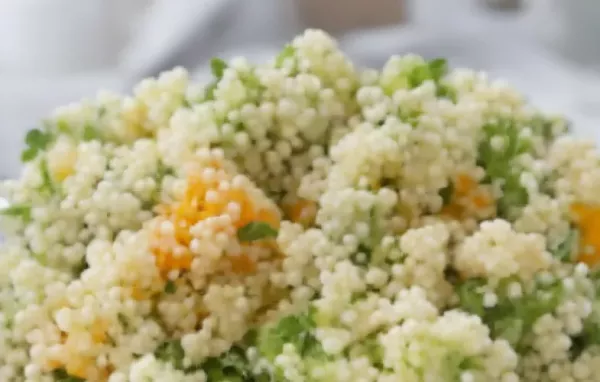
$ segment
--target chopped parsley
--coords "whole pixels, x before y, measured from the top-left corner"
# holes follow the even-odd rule
[[[23,221],[27,222],[31,221],[31,206],[26,204],[15,204],[0,210],[0,215],[8,216],[22,219]]]
[[[33,129],[28,132],[25,138],[26,148],[21,154],[21,158],[23,162],[28,162],[34,159],[49,146],[53,139],[51,133],[38,129]]]
[[[253,221],[238,229],[237,234],[238,239],[243,242],[248,242],[277,237],[278,231],[266,222]]]

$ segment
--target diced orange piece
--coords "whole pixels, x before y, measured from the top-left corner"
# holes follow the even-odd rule
[[[77,377],[83,379],[87,379],[88,369],[93,365],[92,361],[88,358],[84,357],[71,357],[66,365],[66,372],[71,376]]]
[[[477,187],[477,182],[471,177],[467,175],[461,174],[456,179],[455,184],[455,188],[454,190],[456,195],[463,196],[467,194],[471,191]]]
[[[294,203],[287,209],[287,213],[292,222],[300,223],[306,226],[313,224],[317,209],[316,202],[304,199],[300,199]]]
[[[156,264],[164,278],[172,270],[189,270],[194,256],[188,249],[193,238],[190,232],[190,228],[200,221],[225,213],[228,204],[232,202],[237,203],[241,209],[239,219],[233,222],[235,227],[239,228],[253,221],[264,221],[276,228],[280,226],[280,218],[277,211],[268,209],[256,210],[249,195],[244,190],[232,188],[225,190],[219,190],[217,181],[206,182],[201,177],[192,175],[188,177],[187,186],[183,198],[178,202],[168,206],[160,206],[156,209],[163,218],[174,225],[174,233],[172,237],[166,237],[157,229],[153,234],[152,251],[155,257]],[[248,255],[241,255],[231,259],[231,265],[234,272],[239,273],[250,273],[255,271],[256,265]],[[205,200],[208,192],[217,192],[217,199]],[[175,251],[182,248],[187,248],[179,257],[174,255]],[[217,169],[221,167],[220,161],[209,164]]]
[[[571,207],[571,212],[574,216],[574,219],[580,230],[580,243],[579,241],[580,251],[577,260],[586,264],[591,268],[598,266],[600,263],[600,208],[594,206],[590,206],[582,203],[574,203]]]
[[[463,212],[463,208],[459,205],[455,203],[451,203],[451,204],[444,206],[441,211],[441,214],[455,219],[459,219],[462,218]]]
[[[256,216],[256,221],[259,221],[267,223],[272,227],[276,229],[278,229],[280,225],[280,220],[278,214],[271,210],[263,209],[259,211],[258,212]]]
[[[100,321],[97,321],[91,328],[90,333],[94,342],[99,343],[104,343],[106,339],[107,334],[106,333],[106,326],[104,322]]]
[[[492,199],[491,198],[487,193],[481,192],[476,192],[471,199],[472,202],[475,207],[481,209],[489,207],[492,203]]]
[[[146,299],[147,297],[146,293],[140,288],[136,286],[134,286],[131,290],[131,296],[136,300],[140,301]],[[96,341],[99,342],[101,341]]]
[[[246,254],[242,254],[235,256],[229,256],[229,260],[231,264],[233,272],[239,274],[248,274],[256,272],[256,264],[251,257]]]

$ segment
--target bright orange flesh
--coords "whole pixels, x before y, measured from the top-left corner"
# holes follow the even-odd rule
[[[444,206],[441,211],[441,214],[458,220],[463,219],[468,216],[469,205],[479,211],[490,208],[494,204],[494,200],[491,194],[480,186],[475,179],[465,174],[459,174],[454,181],[454,188],[450,203]]]
[[[577,261],[585,263],[591,268],[598,266],[600,263],[600,206],[591,206],[581,203],[574,203],[571,207],[571,212],[574,216],[574,220],[578,227],[580,232],[579,253],[577,257]]]
[[[190,249],[192,237],[189,229],[199,222],[209,218],[227,214],[227,210],[230,203],[236,204],[239,208],[239,216],[232,220],[232,225],[236,230],[254,221],[265,222],[277,229],[280,224],[280,218],[276,210],[256,208],[255,204],[248,193],[243,189],[234,188],[220,189],[218,180],[206,181],[199,176],[191,175],[187,181],[187,187],[182,200],[167,206],[162,206],[158,208],[161,220],[171,222],[174,229],[174,235],[166,237],[156,230],[154,237],[152,250],[156,260],[156,264],[164,278],[171,270],[190,270],[194,255]],[[232,271],[239,274],[251,273],[256,270],[255,260],[243,253],[236,256],[231,256],[228,260],[231,264]],[[216,171],[220,171],[221,165],[216,162],[211,164]]]

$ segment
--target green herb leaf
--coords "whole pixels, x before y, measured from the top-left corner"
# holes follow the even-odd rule
[[[437,82],[447,73],[448,67],[447,60],[442,58],[439,58],[432,60],[428,63],[429,69],[430,74],[432,79]]]
[[[32,160],[37,156],[38,150],[35,149],[30,147],[31,148],[26,149],[22,152],[21,157],[22,162],[28,162]]]
[[[502,338],[506,340],[514,347],[518,345],[524,333],[524,324],[523,320],[518,317],[512,317],[504,317],[494,322],[492,329],[494,337],[498,337]]]
[[[15,204],[0,210],[0,215],[15,217],[20,218],[26,222],[31,221],[31,206],[24,204]]]
[[[172,340],[163,342],[156,350],[155,353],[156,358],[169,363],[177,369],[183,369],[183,361],[185,354],[183,349],[179,340]]]
[[[576,228],[571,228],[567,234],[564,240],[551,252],[554,257],[559,260],[563,262],[570,262],[577,248],[579,240],[579,232]]]
[[[164,291],[168,294],[172,294],[176,292],[176,287],[175,283],[171,280],[168,280],[165,285]]]
[[[434,81],[437,85],[447,72],[448,68],[447,61],[441,58],[438,58],[414,67],[408,74],[407,78],[409,87],[414,88],[419,86],[428,80]]]
[[[302,314],[286,316],[274,324],[268,325],[260,329],[257,338],[257,345],[261,354],[269,360],[274,360],[282,351],[285,344],[292,344],[302,356],[320,357],[324,355],[319,342],[314,336],[314,330],[315,324],[308,312]]]
[[[265,222],[253,221],[238,229],[237,234],[238,240],[245,242],[249,242],[264,239],[277,237],[278,231]]]
[[[244,350],[238,347],[234,347],[227,352],[219,357],[210,358],[203,363],[202,369],[206,374],[209,381],[222,382],[238,382],[253,381],[252,377],[251,368],[246,358]]]
[[[451,87],[447,84],[441,83],[439,83],[437,87],[437,91],[436,92],[437,96],[442,98],[446,98],[455,103],[457,100],[457,94],[456,90]]]
[[[85,141],[99,140],[100,136],[99,132],[93,125],[88,123],[89,124],[86,124],[83,131],[82,138]]]
[[[59,132],[63,134],[70,134],[70,130],[69,126],[67,122],[63,120],[60,120],[56,122],[56,127]]]
[[[47,161],[44,159],[41,160],[39,165],[40,167],[40,172],[42,179],[42,184],[40,187],[40,191],[45,191],[52,194],[57,190],[50,174]]]
[[[63,369],[55,369],[52,373],[55,382],[85,382],[85,379],[80,378],[72,376],[71,376]]]
[[[520,182],[520,173],[516,158],[525,153],[531,153],[533,149],[531,141],[520,134],[523,127],[510,119],[501,119],[487,124],[483,128],[484,136],[479,146],[478,155],[478,165],[485,169],[486,175],[485,182],[489,183],[498,182],[502,188],[502,196],[498,201],[498,216],[505,218],[514,218],[519,208],[527,204],[529,198],[527,191]],[[493,147],[491,142],[494,137],[501,137],[504,142],[501,148]]]
[[[25,138],[25,141],[29,146],[44,149],[51,140],[50,134],[46,133],[41,130],[37,129],[33,129],[28,132]]]
[[[204,96],[205,100],[214,100],[214,91],[216,90],[217,86],[217,82],[213,82],[208,85],[207,86],[204,91]]]
[[[464,310],[470,313],[475,314],[481,317],[485,312],[485,308],[483,302],[483,295],[478,290],[478,288],[485,284],[485,280],[481,279],[470,279],[459,285],[457,291],[460,302],[460,307]]]
[[[430,79],[432,80],[428,65],[416,66],[409,74],[407,78],[408,82],[410,88],[415,88],[419,86],[424,82]]]
[[[225,70],[228,66],[226,62],[223,60],[219,58],[212,58],[210,62],[210,65],[212,73],[217,79],[221,79],[223,76]]]
[[[282,68],[286,60],[294,57],[296,51],[294,47],[293,46],[288,44],[284,48],[279,54],[276,58],[275,63],[275,67],[278,68]]]
[[[45,132],[39,129],[34,129],[29,131],[26,135],[25,140],[27,147],[23,152],[21,156],[22,161],[27,162],[33,160],[41,151],[45,150],[52,140],[52,136],[49,132]]]

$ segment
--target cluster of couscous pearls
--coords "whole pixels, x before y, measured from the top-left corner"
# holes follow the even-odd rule
[[[311,29],[288,45],[272,62],[256,66],[243,59],[212,61],[214,82],[203,86],[188,83],[186,72],[178,69],[141,83],[130,98],[110,94],[59,109],[44,129],[28,134],[23,177],[3,184],[12,206],[4,212],[8,236],[0,255],[0,381],[238,381],[407,381],[590,382],[600,380],[600,282],[594,268],[600,264],[600,158],[593,144],[564,135],[565,122],[537,113],[514,88],[467,70],[448,71],[443,60],[426,61],[418,56],[391,57],[381,71],[357,69],[325,33]]]

